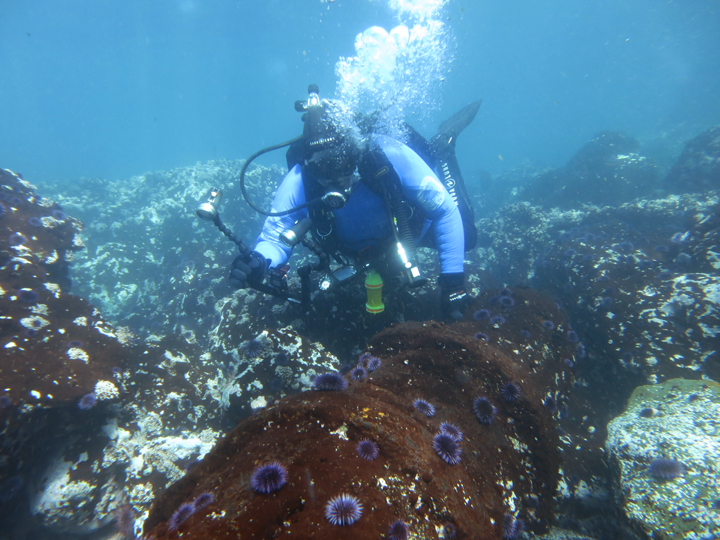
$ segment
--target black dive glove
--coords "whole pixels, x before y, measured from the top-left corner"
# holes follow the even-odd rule
[[[266,272],[269,265],[270,261],[261,254],[255,251],[252,251],[236,257],[233,261],[230,274],[230,284],[235,287],[244,289],[250,287],[256,287],[262,284]]]
[[[438,279],[441,291],[441,306],[445,317],[459,320],[463,318],[463,312],[472,300],[471,296],[466,293],[464,279],[464,272],[458,273],[441,273]]]

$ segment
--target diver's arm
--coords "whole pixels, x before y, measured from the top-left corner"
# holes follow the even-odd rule
[[[464,235],[462,221],[457,205],[431,169],[417,154],[404,144],[385,136],[378,136],[378,142],[393,166],[401,180],[404,195],[417,205],[432,222],[431,229],[434,234],[443,274],[455,274],[463,272],[464,250]]]
[[[298,221],[308,215],[306,208],[283,216],[271,216],[266,219],[254,250],[270,260],[269,267],[281,266],[286,263],[293,251],[280,241],[279,235]],[[296,164],[288,173],[280,185],[275,195],[272,206],[271,212],[284,211],[305,203],[305,197],[300,166]]]

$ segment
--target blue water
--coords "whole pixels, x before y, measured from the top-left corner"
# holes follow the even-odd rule
[[[353,56],[355,36],[374,24],[390,29],[399,22],[386,0],[340,0],[324,3],[319,0],[173,0],[105,2],[94,0],[51,0],[27,2],[6,0],[0,14],[1,117],[0,166],[16,170],[33,183],[70,182],[82,176],[119,179],[149,171],[184,166],[215,158],[243,158],[260,148],[297,136],[302,125],[292,103],[304,97],[308,83],[316,82],[326,97],[332,96],[336,85],[335,64],[342,56]],[[468,102],[483,98],[481,114],[459,140],[458,155],[468,182],[483,169],[495,174],[528,162],[560,166],[599,130],[620,130],[638,138],[661,159],[680,150],[682,142],[720,121],[720,4],[707,0],[507,1],[449,0],[441,15],[453,37],[454,59],[447,67],[447,76],[427,102],[434,104],[426,116],[412,119],[428,137],[443,119]]]

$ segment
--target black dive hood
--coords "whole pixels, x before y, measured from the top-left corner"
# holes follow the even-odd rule
[[[240,187],[244,198],[250,207],[264,216],[282,216],[290,214],[316,203],[322,202],[331,208],[339,208],[346,202],[350,190],[332,190],[317,198],[285,211],[277,212],[267,211],[259,207],[250,199],[245,186],[245,175],[248,167],[256,158],[266,153],[286,147],[290,147],[287,154],[288,170],[298,163],[308,167],[310,172],[315,179],[324,184],[329,183],[333,174],[338,170],[340,175],[351,174],[355,170],[356,154],[352,145],[337,131],[325,108],[330,102],[320,100],[318,86],[312,83],[308,88],[308,101],[295,101],[295,110],[304,113],[302,117],[304,124],[302,135],[289,141],[265,148],[253,154],[244,164],[240,173]],[[311,159],[316,156],[328,158],[326,159]]]

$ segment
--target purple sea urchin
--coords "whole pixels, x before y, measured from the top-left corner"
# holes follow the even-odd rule
[[[492,423],[497,412],[497,408],[490,401],[487,397],[479,396],[473,401],[473,410],[477,418],[482,424],[489,425]]]
[[[513,307],[515,304],[515,300],[510,296],[501,296],[500,299],[500,303],[502,307],[508,308]]]
[[[351,372],[351,376],[353,380],[361,380],[365,378],[367,374],[366,370],[361,366],[356,366]]]
[[[369,353],[363,353],[358,360],[358,365],[365,368],[366,370],[370,372],[374,371],[379,368],[382,363],[380,359],[374,356]]]
[[[325,517],[332,525],[341,526],[346,526],[351,525],[358,521],[362,514],[363,507],[357,498],[348,494],[342,494],[331,499],[327,504],[325,508]]]
[[[459,428],[452,424],[448,422],[443,422],[440,427],[440,432],[449,435],[454,438],[458,442],[462,441],[463,435]]]
[[[38,296],[36,292],[30,289],[19,289],[17,296],[18,300],[25,303],[34,304],[38,301]]]
[[[487,333],[481,332],[477,332],[474,336],[476,339],[481,340],[488,341],[489,343],[489,337]]]
[[[511,402],[516,401],[520,397],[521,393],[520,386],[514,382],[510,382],[502,386],[500,393],[503,398],[507,402]]]
[[[194,512],[194,507],[192,503],[182,503],[173,514],[168,522],[168,530],[172,532],[176,531],[182,523],[188,519]]]
[[[275,355],[274,360],[275,364],[279,366],[286,366],[290,363],[290,358],[288,354],[284,351],[280,351]]]
[[[8,242],[10,246],[17,246],[25,244],[26,240],[26,238],[20,233],[14,232],[16,233],[11,233],[8,238]]]
[[[451,523],[447,523],[443,525],[442,530],[443,538],[447,539],[451,539],[456,537],[457,531],[456,527]]]
[[[486,320],[490,318],[491,314],[489,310],[485,309],[481,309],[474,312],[473,318],[476,320]]]
[[[263,344],[254,339],[247,342],[244,346],[244,353],[246,357],[251,358],[257,358],[263,350]]]
[[[503,519],[503,538],[507,540],[513,540],[517,538],[523,532],[524,528],[524,522],[520,520],[509,514],[506,514]]]
[[[557,401],[552,396],[548,396],[543,400],[543,404],[546,409],[550,412],[554,414],[557,410]]]
[[[435,414],[435,409],[433,405],[423,399],[417,399],[413,402],[413,406],[420,412],[428,417],[433,417]]]
[[[520,335],[525,339],[529,339],[533,336],[532,335],[528,330],[524,329],[520,331]]]
[[[206,491],[197,496],[193,501],[193,505],[195,512],[215,502],[215,494]]]
[[[555,329],[555,325],[553,321],[548,320],[544,320],[543,323],[542,322],[544,328],[548,330],[553,330]]]
[[[409,536],[409,527],[405,522],[401,520],[396,520],[390,527],[388,532],[388,536],[389,540],[407,540]]]
[[[579,338],[578,334],[574,331],[570,330],[567,334],[567,340],[571,343],[577,343],[579,342]]]
[[[78,408],[82,410],[88,410],[94,407],[97,403],[97,399],[94,393],[90,393],[83,396],[80,400],[78,404]]]
[[[379,454],[379,450],[377,444],[373,441],[369,439],[363,439],[357,444],[356,449],[357,452],[360,457],[367,460],[375,460]]]
[[[503,325],[506,321],[507,320],[503,317],[498,315],[493,317],[490,321],[491,324],[499,326]]]
[[[382,362],[379,358],[373,356],[368,359],[367,366],[367,370],[371,372],[376,370],[380,367]]]
[[[280,462],[274,461],[257,467],[252,474],[250,480],[250,484],[253,490],[259,493],[268,494],[280,490],[287,482],[287,470]]]
[[[328,372],[316,376],[313,382],[313,389],[320,391],[343,391],[347,388],[348,384],[342,375],[338,372]]]
[[[458,442],[450,435],[441,432],[436,435],[433,440],[433,447],[440,458],[450,465],[457,465],[461,460],[461,449]]]
[[[134,532],[135,518],[136,518],[134,508],[129,504],[121,504],[113,513],[115,530],[120,534],[122,539],[135,538]]]
[[[685,471],[684,465],[678,461],[673,459],[659,458],[651,462],[647,469],[648,475],[657,480],[670,480],[682,476]]]

